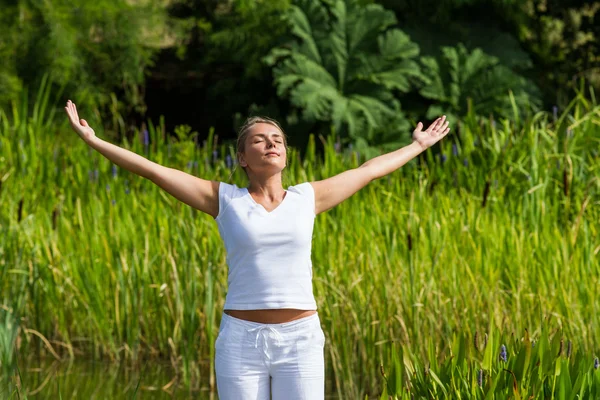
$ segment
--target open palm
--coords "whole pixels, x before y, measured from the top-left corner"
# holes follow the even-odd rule
[[[88,142],[95,137],[95,133],[93,129],[88,125],[87,121],[83,119],[79,119],[78,113],[75,104],[69,99],[65,107],[65,110],[68,116],[72,127],[74,131],[78,133],[81,138],[85,141]]]
[[[446,136],[450,130],[448,126],[448,121],[446,121],[446,116],[444,115],[433,122],[427,129],[423,131],[423,125],[420,121],[417,126],[413,132],[413,140],[419,143],[424,150],[432,146]]]

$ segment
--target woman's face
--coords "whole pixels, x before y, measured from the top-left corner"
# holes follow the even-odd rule
[[[286,165],[287,155],[282,132],[276,126],[266,123],[256,123],[251,129],[246,139],[245,150],[240,159],[240,165],[256,173],[265,172],[280,172]]]

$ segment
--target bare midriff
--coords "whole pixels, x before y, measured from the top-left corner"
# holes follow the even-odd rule
[[[261,309],[257,310],[224,310],[225,313],[236,318],[254,322],[271,324],[275,324],[288,322],[315,314],[318,311],[314,310],[284,309]]]

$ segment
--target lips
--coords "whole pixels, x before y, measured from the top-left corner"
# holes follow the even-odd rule
[[[275,155],[279,156],[279,154],[275,152],[269,152],[264,155],[268,155],[267,156],[271,154],[275,154]]]

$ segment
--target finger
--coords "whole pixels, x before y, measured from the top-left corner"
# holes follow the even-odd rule
[[[443,125],[438,128],[438,132],[441,132],[445,131],[448,127],[449,123],[447,120]]]
[[[439,119],[439,118],[437,119],[428,127],[426,131],[429,133],[434,129]]]
[[[75,116],[78,121],[79,119],[76,106],[75,103],[71,103],[73,104],[74,116]]]
[[[67,105],[65,107],[66,112],[71,123],[73,123],[73,118],[71,109],[70,102],[67,102]]]
[[[82,119],[80,120],[81,124],[85,127],[88,127],[89,126],[86,120]]]
[[[421,131],[423,127],[423,124],[419,121],[416,127],[416,130]]]
[[[67,107],[67,111],[71,124],[75,126],[79,124],[78,118],[76,116],[76,111],[74,111],[73,107],[73,103],[69,100]]]
[[[438,141],[439,140],[443,139],[449,132],[451,130],[448,128],[443,131],[441,131],[437,137]]]
[[[446,120],[446,116],[444,114],[442,117],[438,119],[437,124],[435,129],[438,130],[439,130]]]

